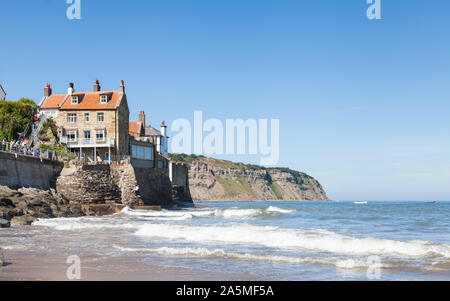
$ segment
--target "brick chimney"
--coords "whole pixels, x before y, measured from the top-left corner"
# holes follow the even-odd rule
[[[51,90],[50,84],[47,83],[44,89],[44,96],[47,97],[51,96],[52,92],[52,88]]]
[[[99,92],[101,91],[101,87],[99,83],[99,82],[98,78],[95,82],[94,87],[94,92]]]
[[[121,80],[121,84],[119,90],[119,94],[125,94],[125,87],[124,82],[125,81]]]
[[[140,111],[139,116],[139,121],[142,125],[144,128],[146,125],[146,118],[145,113],[144,111]]]

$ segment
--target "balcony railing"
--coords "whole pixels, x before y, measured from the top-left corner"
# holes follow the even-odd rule
[[[101,139],[103,140],[95,139],[70,139],[67,137],[61,137],[60,141],[61,141],[62,144],[65,144],[69,146],[77,146],[84,147],[82,146],[89,147],[89,146],[96,147],[100,146],[105,147],[105,146],[114,147],[115,145],[115,139]]]

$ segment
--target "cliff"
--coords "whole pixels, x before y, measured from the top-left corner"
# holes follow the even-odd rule
[[[277,200],[292,201],[329,201],[327,195],[319,182],[307,174],[286,168],[267,168],[259,166],[214,159],[201,156],[172,154],[171,157],[173,161],[185,163],[189,166],[189,188],[193,201],[221,200],[250,201],[260,200],[267,201]]]

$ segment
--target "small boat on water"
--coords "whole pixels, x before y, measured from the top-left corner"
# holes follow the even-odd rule
[[[438,202],[434,201],[425,201],[424,203],[430,204],[434,204]]]
[[[365,201],[361,201],[357,202],[354,202],[354,204],[366,204],[369,202]]]

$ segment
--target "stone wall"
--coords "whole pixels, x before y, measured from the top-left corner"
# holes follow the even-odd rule
[[[166,168],[141,168],[133,167],[136,180],[139,186],[140,194],[141,198],[145,205],[161,205],[164,207],[169,206],[172,202],[172,187],[171,182],[169,176],[169,170]]]
[[[57,180],[56,191],[65,198],[73,202],[77,202],[83,204],[92,204],[115,203],[136,206],[160,205],[163,207],[169,207],[172,203],[172,189],[168,169],[148,168],[139,168],[129,164],[122,164],[120,165],[88,165],[77,167],[70,173],[61,175]],[[139,190],[136,194],[135,185],[139,186]]]
[[[11,154],[11,153],[0,152],[0,186],[6,186],[13,189],[17,189],[22,187],[27,188],[33,188],[45,190],[49,190],[53,185],[56,178],[64,167],[62,163],[50,160],[47,160],[34,157]]]
[[[56,186],[56,191],[65,198],[73,202],[85,204],[122,203],[121,190],[117,184],[113,179],[111,175],[111,170],[109,165],[85,165],[75,169],[73,173],[66,175],[62,175],[57,179]]]
[[[186,165],[178,163],[168,163],[171,165],[168,172],[171,172],[172,186],[172,199],[177,201],[184,202],[193,202],[192,199],[189,188],[189,178],[188,173],[189,169]]]

